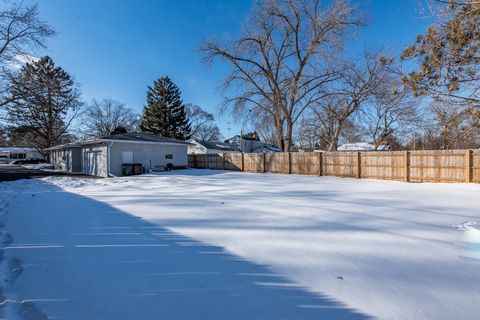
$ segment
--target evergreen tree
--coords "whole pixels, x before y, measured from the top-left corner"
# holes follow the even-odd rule
[[[480,103],[480,3],[474,0],[458,1],[444,1],[437,0],[429,2],[432,13],[438,16],[436,22],[429,27],[426,33],[418,35],[414,44],[406,48],[403,52],[401,58],[411,63],[415,63],[419,66],[404,77],[404,81],[411,86],[416,94],[422,96],[428,95],[439,101],[444,101],[469,107],[479,107]]]
[[[191,129],[186,114],[185,107],[181,99],[179,88],[174,84],[167,75],[154,81],[153,87],[148,87],[147,94],[147,104],[144,108],[143,117],[141,121],[140,128],[143,132],[148,132],[165,137],[184,140],[189,138]]]
[[[7,108],[9,120],[13,128],[21,128],[25,135],[31,137],[30,143],[41,149],[51,147],[61,142],[73,120],[77,115],[82,104],[80,100],[80,94],[71,76],[60,67],[56,67],[53,60],[46,56],[35,62],[27,63],[11,81],[9,93],[11,100]]]

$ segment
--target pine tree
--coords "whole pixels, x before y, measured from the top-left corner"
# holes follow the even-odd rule
[[[144,108],[143,117],[141,121],[140,128],[143,132],[148,132],[165,137],[184,140],[189,138],[191,129],[186,114],[185,107],[181,99],[181,94],[179,89],[171,80],[167,75],[154,81],[153,87],[148,87],[147,94],[147,104]]]
[[[71,76],[60,67],[56,67],[51,57],[46,56],[35,62],[27,63],[11,81],[9,93],[11,102],[7,107],[9,121],[13,128],[21,128],[30,139],[30,143],[41,149],[51,147],[59,143],[66,134],[69,127],[81,107],[80,94]]]

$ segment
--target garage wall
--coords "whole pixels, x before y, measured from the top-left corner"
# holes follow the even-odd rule
[[[81,148],[68,148],[66,149],[59,149],[50,151],[50,162],[54,167],[55,169],[67,172],[81,172]]]
[[[108,177],[107,160],[107,146],[103,144],[93,144],[95,145],[82,146],[82,171],[84,174],[95,175],[101,177]]]
[[[140,163],[149,170],[158,167],[164,166],[168,163],[173,163],[174,166],[182,167],[186,167],[188,163],[187,150],[187,145],[170,145],[146,143],[134,143],[114,142],[110,149],[110,164],[111,166],[110,173],[116,176],[122,176],[122,151],[129,151],[133,152],[133,163]],[[173,155],[172,159],[167,159],[164,157],[168,154]]]
[[[50,153],[50,164],[55,167],[54,168],[58,170],[60,166],[60,162],[63,154],[63,150],[51,150]]]

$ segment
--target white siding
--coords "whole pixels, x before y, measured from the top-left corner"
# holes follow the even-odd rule
[[[108,177],[107,146],[102,144],[96,144],[94,145],[82,146],[82,172],[86,174],[90,174],[91,170],[93,164],[86,161],[93,158],[91,158],[93,153],[95,153],[95,163],[97,176],[102,177]]]
[[[186,167],[188,163],[187,152],[187,145],[172,145],[148,143],[132,143],[115,141],[110,148],[110,173],[115,176],[122,176],[122,152],[128,151],[133,152],[133,163],[140,163],[148,170],[163,167],[168,163],[172,163],[175,167]],[[167,159],[164,157],[168,154],[172,154],[172,159]]]

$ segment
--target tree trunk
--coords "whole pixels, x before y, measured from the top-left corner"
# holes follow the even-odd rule
[[[341,131],[343,124],[342,122],[341,124],[339,124],[337,128],[336,128],[333,136],[332,139],[329,144],[328,151],[332,151],[337,150],[338,145],[338,141]]]
[[[280,118],[277,116],[275,119],[274,124],[276,131],[276,140],[280,151],[284,151],[285,146],[284,145],[283,129],[283,125]]]
[[[285,121],[287,122],[287,126],[286,131],[284,151],[286,152],[290,152],[292,145],[293,128],[293,124],[290,118]]]

